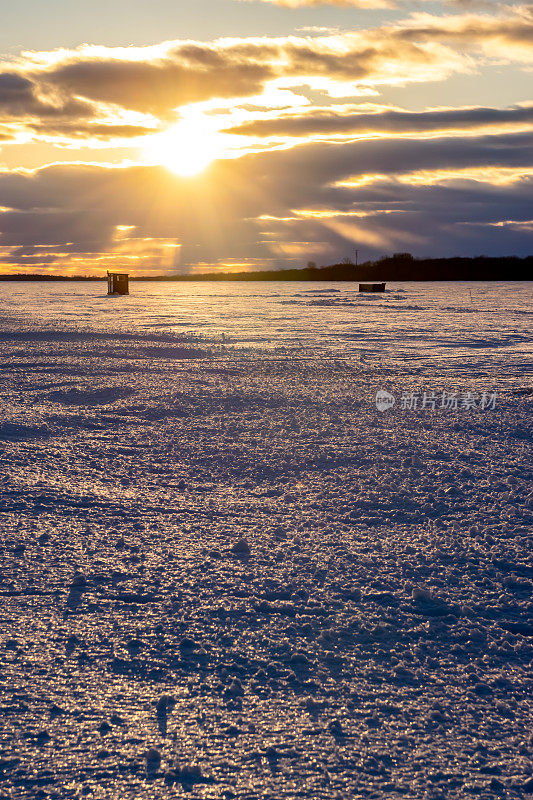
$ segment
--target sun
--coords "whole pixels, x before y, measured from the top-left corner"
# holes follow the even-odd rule
[[[215,160],[223,155],[225,147],[224,135],[210,125],[205,118],[199,119],[185,119],[163,132],[150,137],[150,141],[144,146],[144,156],[152,163],[157,163],[177,174],[184,177],[194,176],[202,172]]]

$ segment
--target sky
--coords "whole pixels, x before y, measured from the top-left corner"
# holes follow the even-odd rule
[[[406,250],[419,257],[533,254],[533,5],[478,0],[417,0],[338,0],[330,3],[313,0],[124,0],[80,2],[21,0],[2,10],[0,33],[0,272],[103,275],[108,268],[140,275],[295,268],[312,261],[322,266],[358,256],[359,262]]]

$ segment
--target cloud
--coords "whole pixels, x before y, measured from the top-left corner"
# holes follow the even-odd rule
[[[434,109],[420,112],[414,112],[401,109],[387,109],[378,106],[365,113],[365,107],[358,106],[328,107],[298,110],[298,113],[283,113],[275,117],[271,115],[247,121],[227,129],[227,133],[264,137],[302,137],[314,135],[349,135],[374,134],[391,135],[409,132],[421,134],[434,134],[445,131],[475,131],[480,129],[513,127],[522,128],[533,124],[533,105],[526,104],[505,109],[481,107]]]
[[[0,130],[0,142],[12,142],[16,141],[16,136],[15,132],[11,129],[7,127],[2,127]]]
[[[223,39],[208,43],[176,41],[149,48],[92,48],[88,46],[55,54],[27,53],[18,62],[18,74],[12,68],[0,74],[13,113],[41,115],[48,113],[68,113],[81,103],[80,113],[94,111],[94,104],[109,104],[165,118],[180,106],[212,99],[251,97],[261,93],[269,82],[283,83],[287,86],[310,83],[338,93],[358,94],[358,85],[391,84],[440,79],[468,66],[463,56],[435,42],[397,41],[386,28],[325,36],[270,38]],[[38,100],[42,97],[54,98],[54,102]]]
[[[499,14],[453,14],[438,16],[420,12],[396,23],[372,29],[303,36],[227,38],[206,42],[176,40],[145,47],[118,48],[89,45],[49,52],[27,52],[0,65],[0,110],[3,119],[20,123],[22,129],[36,135],[66,137],[70,128],[75,139],[84,134],[107,141],[141,136],[163,124],[175,121],[181,107],[194,103],[235,102],[290,89],[297,93],[307,86],[335,97],[352,97],[379,92],[380,87],[442,80],[455,73],[474,72],[479,63],[513,61],[526,66],[532,62],[533,14],[530,6],[504,7]],[[286,120],[286,125],[303,126],[304,122]],[[316,125],[327,129],[326,119],[316,120]],[[89,122],[104,127],[88,129]],[[398,114],[394,123],[402,130]],[[265,130],[276,123],[262,123]]]
[[[259,63],[233,56],[231,52],[217,52],[215,48],[198,46],[196,55],[184,53],[185,47],[177,48],[175,52],[160,60],[143,62],[114,58],[111,52],[108,58],[94,59],[77,58],[56,66],[40,77],[48,84],[93,100],[112,103],[132,109],[164,116],[175,107],[216,97],[236,97],[256,94],[261,91],[265,82],[274,76],[274,71],[268,62]]]
[[[152,135],[161,129],[157,127],[148,127],[141,125],[136,125],[90,122],[77,121],[46,122],[29,123],[24,126],[24,130],[33,132],[39,136],[53,137],[58,139],[65,138],[69,144],[74,139],[81,139],[85,145],[89,146],[90,140],[98,140],[104,142],[113,142],[132,139]]]
[[[20,136],[28,135],[32,138],[57,139],[57,143],[64,142],[68,145],[72,139],[95,140],[110,142],[155,134],[160,128],[157,120],[153,120],[151,125],[146,124],[146,118],[128,122],[121,120],[121,109],[112,108],[69,94],[68,90],[40,81],[34,77],[30,78],[16,72],[2,72],[0,76],[0,112],[6,125],[0,132],[0,142],[18,141]]]
[[[525,65],[533,63],[533,5],[525,5],[509,6],[503,5],[499,14],[470,14],[439,16],[422,13],[417,14],[399,24],[394,35],[397,40],[406,41],[423,42],[435,41],[481,49],[488,58],[501,60],[508,62],[517,61]]]
[[[42,96],[37,83],[19,73],[7,71],[0,73],[0,111],[3,117],[59,117],[70,117],[83,118],[93,116],[94,111],[90,104],[67,95]]]
[[[83,47],[46,53],[26,53],[0,66],[0,145],[25,138],[68,146],[139,145],[142,138],[160,131],[169,132],[171,148],[175,120],[201,119],[262,140],[237,143],[234,158],[220,159],[194,180],[181,179],[158,167],[113,167],[95,164],[58,164],[35,171],[0,171],[0,256],[4,270],[42,269],[93,272],[110,263],[135,272],[242,265],[291,266],[311,258],[323,264],[340,259],[357,242],[363,243],[369,256],[394,248],[435,255],[486,251],[523,253],[531,250],[530,199],[533,169],[533,147],[530,129],[533,116],[532,103],[503,108],[436,108],[417,111],[373,105],[312,106],[307,86],[335,98],[377,93],[380,87],[437,80],[493,62],[529,64],[533,26],[531,8],[517,6],[497,14],[415,15],[380,28],[306,36],[229,38],[209,42],[173,41],[143,48]],[[191,110],[181,107],[194,103],[204,104]]]
[[[533,144],[529,135],[518,133],[459,138],[372,140],[336,144],[317,142],[216,163],[196,181],[178,178],[157,167],[106,168],[96,165],[55,165],[33,172],[0,172],[0,195],[5,210],[0,213],[0,245],[4,269],[26,269],[29,262],[33,268],[95,272],[108,262],[138,272],[193,268],[198,265],[251,264],[255,266],[292,266],[310,258],[329,264],[345,255],[355,240],[364,243],[370,256],[393,247],[409,248],[420,254],[479,253],[484,230],[498,252],[525,252],[532,247],[528,223],[531,218],[530,196],[533,185]],[[441,169],[451,171],[452,178],[409,182],[409,174]],[[453,178],[453,171],[478,167],[478,179]],[[507,170],[515,177],[500,183],[490,183],[497,169]],[[365,184],[354,179],[374,176]],[[522,168],[530,176],[517,178]]]
[[[339,210],[348,208],[359,195],[359,189],[343,191],[336,186],[340,181],[363,177],[367,174],[390,176],[423,170],[481,167],[526,168],[533,166],[533,140],[529,132],[461,138],[456,137],[372,139],[342,143],[312,142],[284,150],[252,155],[239,160],[255,181],[259,181],[264,195],[276,198],[288,208],[300,207],[303,197],[307,207],[320,206],[330,202]],[[389,202],[394,203],[394,193]]]

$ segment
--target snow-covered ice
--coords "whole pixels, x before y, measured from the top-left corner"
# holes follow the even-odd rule
[[[360,296],[352,284],[248,283],[132,284],[130,297],[107,298],[103,284],[0,283],[1,453],[0,671],[2,676],[0,796],[12,800],[90,798],[265,798],[519,798],[533,795],[533,629],[531,347],[531,284],[394,284],[380,297]],[[396,403],[381,413],[375,406],[378,389],[391,393]]]

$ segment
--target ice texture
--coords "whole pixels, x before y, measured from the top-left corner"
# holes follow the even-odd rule
[[[363,798],[526,798],[533,793],[533,628],[532,489],[531,288],[529,284],[397,284],[380,298],[359,297],[352,284],[132,284],[130,297],[107,298],[104,284],[63,284],[0,284],[1,417],[0,574],[0,797],[11,800],[140,799],[174,797],[319,800]],[[479,398],[473,408],[401,408],[401,396],[445,391]],[[394,407],[378,412],[374,398],[381,388],[397,397]],[[494,408],[480,408],[483,392],[497,393]]]

